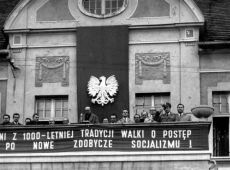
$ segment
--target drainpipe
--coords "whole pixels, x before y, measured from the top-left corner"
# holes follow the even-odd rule
[[[0,56],[4,55],[6,60],[6,62],[7,60],[13,69],[14,70],[18,70],[19,68],[18,67],[14,65],[14,60],[11,56],[10,54],[10,50],[8,49],[1,49],[0,52]]]
[[[215,160],[209,160],[209,163],[212,164],[209,169],[210,170],[218,170],[217,164]]]

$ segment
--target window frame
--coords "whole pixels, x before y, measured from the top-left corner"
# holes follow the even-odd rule
[[[170,92],[162,92],[158,93],[136,93],[135,96],[135,112],[138,113],[144,110],[145,111],[149,112],[149,109],[155,107],[159,106],[159,104],[158,102],[156,105],[155,100],[156,97],[161,97],[161,102],[160,104],[162,104],[166,102],[170,102]],[[143,97],[150,97],[150,103],[149,107],[148,105],[137,105],[137,98],[139,94],[140,96],[143,95]],[[164,101],[164,97],[166,97],[169,99],[166,101]]]
[[[220,104],[219,108],[220,112],[215,112],[215,109],[214,112],[212,119],[212,147],[211,145],[212,151],[212,157],[215,158],[221,158],[225,157],[230,158],[230,138],[228,139],[229,147],[229,154],[228,156],[222,155],[224,156],[220,155],[215,155],[214,150],[215,152],[214,148],[215,150],[214,145],[215,145],[214,136],[214,118],[216,117],[220,117],[227,118],[229,119],[228,122],[229,123],[228,136],[230,136],[230,103],[229,105],[230,101],[230,91],[228,90],[216,90],[212,89],[211,94],[212,95],[211,99],[211,103],[214,108],[215,108],[214,105],[214,95],[217,94],[219,95],[228,94],[227,102],[228,106],[228,112],[221,112],[221,107],[222,109],[221,105],[222,107],[221,103]],[[221,98],[220,97],[220,103],[221,102]]]
[[[69,96],[67,95],[57,95],[53,96],[53,95],[51,96],[35,96],[35,113],[38,113],[40,118],[40,120],[48,120],[53,119],[58,120],[62,120],[66,117],[68,116],[68,112]],[[62,116],[57,117],[56,114],[57,107],[56,106],[56,102],[61,99],[61,108]],[[52,101],[51,102],[50,107],[50,115],[48,118],[46,115],[46,109],[45,105],[48,100]],[[44,106],[42,115],[39,114],[38,109],[38,101],[41,101],[39,100],[43,100],[43,104]],[[67,113],[63,112],[65,111],[65,108],[63,106],[66,99],[67,101]]]
[[[106,18],[112,17],[118,15],[124,11],[127,7],[128,5],[128,1],[130,0],[124,0],[123,4],[121,8],[115,12],[114,12],[107,14],[102,14],[100,15],[91,13],[85,9],[83,4],[83,0],[79,0],[78,3],[78,7],[82,13],[88,16],[101,19]],[[106,4],[105,1],[107,0],[100,0],[102,1],[101,4],[101,11],[104,12],[105,12],[106,8]]]

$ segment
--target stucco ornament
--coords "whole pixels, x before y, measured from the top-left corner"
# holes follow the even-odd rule
[[[91,76],[89,81],[88,84],[88,91],[89,95],[93,97],[91,100],[92,103],[97,103],[103,106],[109,103],[109,102],[113,103],[114,102],[114,98],[111,97],[115,96],[118,90],[118,82],[115,77],[114,74],[106,79],[106,77],[104,76],[99,77],[99,80],[97,77],[93,76]]]

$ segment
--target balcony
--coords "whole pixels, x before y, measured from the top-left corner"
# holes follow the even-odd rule
[[[176,170],[179,167],[184,170],[189,169],[207,169],[210,167],[209,163],[211,153],[209,149],[209,143],[208,138],[210,126],[210,122],[190,122],[182,123],[176,122],[174,123],[136,124],[123,125],[113,124],[100,124],[96,125],[86,124],[57,125],[35,126],[4,126],[0,127],[0,170],[3,166],[6,169],[26,169],[30,170],[37,169],[66,169],[124,169],[135,169],[164,168],[169,167]]]

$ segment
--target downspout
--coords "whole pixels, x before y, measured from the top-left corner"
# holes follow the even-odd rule
[[[27,62],[28,46],[28,42],[27,38],[28,34],[27,32],[25,35],[25,57],[24,72],[24,86],[23,101],[23,111],[22,118],[24,121],[25,117],[26,112],[25,114],[26,102],[26,86],[27,78],[27,74],[26,69],[27,71],[26,67],[27,69]],[[28,29],[28,6],[26,9],[26,29]]]
[[[181,93],[182,87],[182,75],[181,70],[182,72],[181,63],[182,65],[181,56],[182,52],[181,49],[182,47],[181,42],[182,44],[181,39],[181,30],[179,27],[179,32],[180,36],[178,37],[180,37],[179,44],[179,103],[181,103],[181,95],[182,91]],[[181,0],[179,2],[179,23],[181,23]]]
[[[209,168],[209,170],[218,170],[218,168],[217,164],[215,160],[210,160],[209,163],[212,164]]]

